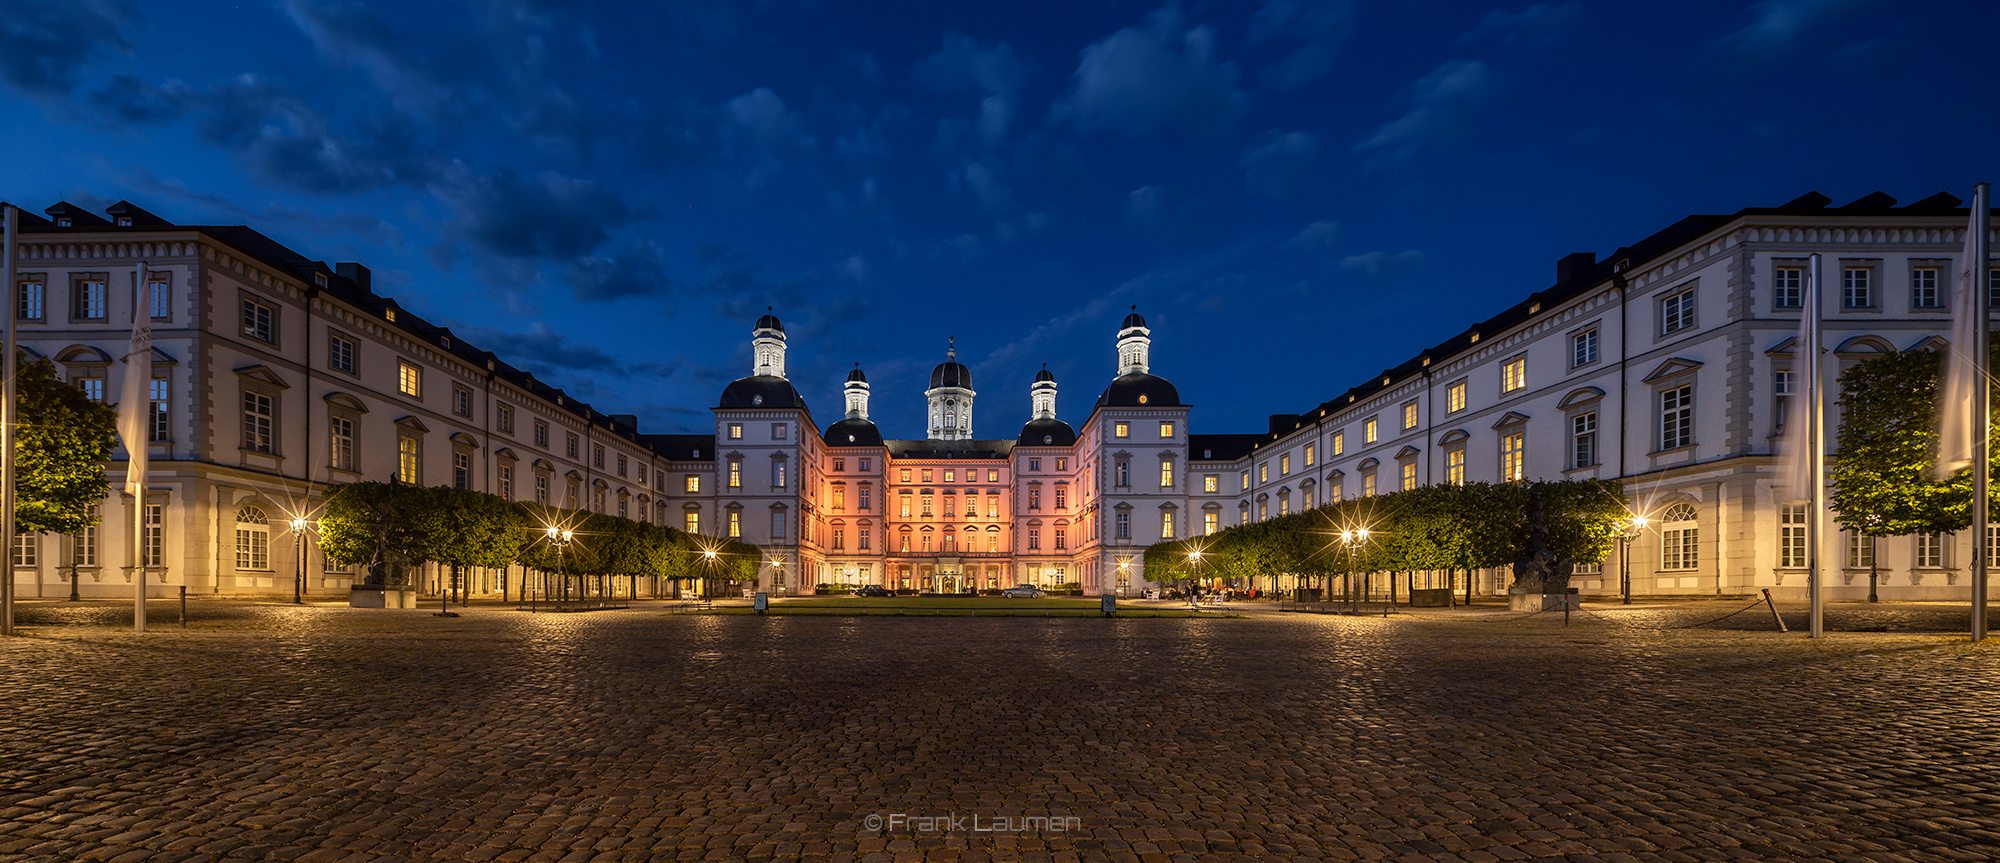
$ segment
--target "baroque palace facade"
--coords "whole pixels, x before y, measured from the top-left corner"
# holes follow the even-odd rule
[[[1044,370],[1030,386],[1030,415],[1017,433],[981,439],[974,433],[972,374],[950,354],[929,378],[926,436],[887,440],[869,418],[869,384],[859,367],[844,382],[844,416],[821,429],[785,373],[786,333],[774,314],[752,326],[754,369],[721,393],[711,434],[641,434],[635,416],[602,413],[373,293],[365,266],[314,262],[244,226],[178,226],[122,201],[100,215],[62,202],[20,226],[16,313],[23,348],[93,395],[115,393],[121,352],[138,302],[154,325],[147,579],[154,592],[282,593],[301,564],[313,592],[344,591],[352,574],[328,566],[286,526],[294,515],[311,515],[328,484],[395,475],[413,483],[454,485],[740,538],[764,549],[758,589],[795,594],[828,582],[953,591],[1028,583],[1131,595],[1148,587],[1142,550],[1152,543],[1427,483],[1569,477],[1620,478],[1650,527],[1630,544],[1632,591],[1654,595],[1804,594],[1804,510],[1776,503],[1774,444],[1782,422],[1809,254],[1822,254],[1827,344],[1841,367],[1878,354],[1943,344],[1967,212],[1945,193],[1904,206],[1880,192],[1840,207],[1815,192],[1779,207],[1688,217],[1603,259],[1581,252],[1560,259],[1554,284],[1429,349],[1254,434],[1191,434],[1191,407],[1151,367],[1151,329],[1135,309],[1114,332],[1115,371],[1078,427],[1057,419],[1057,382]],[[1886,598],[1964,598],[1969,537],[1919,536],[1874,540],[1830,531],[1824,551],[1834,598],[1861,598],[1874,571]],[[115,489],[101,506],[107,524],[78,537],[20,537],[12,561],[19,596],[66,596],[73,572],[85,596],[129,596],[125,531],[134,502]],[[1617,557],[1573,582],[1587,594],[1619,591]],[[473,572],[474,593],[498,592],[519,574]],[[1505,570],[1475,574],[1473,590],[1504,591]]]

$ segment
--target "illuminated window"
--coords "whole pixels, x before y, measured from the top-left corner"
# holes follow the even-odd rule
[[[1305,466],[1310,467],[1316,463],[1316,444],[1309,443],[1305,446],[1304,453],[1304,462]]]
[[[1214,511],[1204,512],[1204,531],[1206,535],[1211,535],[1215,533],[1219,530],[1219,513]]]
[[[1129,427],[1128,423],[1123,422],[1119,422],[1114,425],[1114,436],[1118,438],[1125,438],[1129,436]]]
[[[413,397],[421,397],[421,368],[406,360],[399,360],[399,373],[398,380],[399,390],[402,394]]]
[[[741,538],[741,512],[732,510],[728,514],[728,536],[732,538]]]
[[[1461,485],[1465,483],[1465,452],[1463,448],[1446,451],[1446,482],[1450,484]]]
[[[701,490],[701,479],[699,475],[693,474],[685,475],[684,482],[684,491],[688,493],[699,493]]]
[[[398,475],[402,482],[413,485],[420,485],[420,440],[414,436],[399,436]]]
[[[1175,537],[1175,518],[1172,512],[1162,512],[1161,529],[1161,537],[1164,539],[1171,539]]]
[[[1219,491],[1219,476],[1212,474],[1204,475],[1203,482],[1203,488],[1204,492],[1215,493]]]
[[[1280,472],[1281,476],[1288,476],[1291,470],[1291,457],[1288,453],[1280,456]]]
[[[1402,430],[1410,430],[1416,428],[1418,424],[1418,403],[1415,399],[1404,404],[1402,408],[1403,423]]]
[[[733,489],[742,487],[741,478],[741,461],[738,459],[731,459],[728,463],[728,469],[727,486]]]
[[[1451,413],[1463,410],[1466,405],[1466,383],[1461,381],[1449,385],[1446,392],[1447,412]]]
[[[1501,481],[1519,481],[1525,479],[1524,450],[1525,433],[1517,431],[1503,435],[1501,441]]]
[[[1364,422],[1364,443],[1375,443],[1378,439],[1378,422],[1376,418],[1371,417]]]
[[[1517,357],[1504,363],[1502,367],[1502,376],[1501,389],[1502,393],[1514,392],[1525,387],[1525,357]]]
[[[1332,452],[1337,457],[1344,454],[1344,432],[1335,432],[1332,438]]]
[[[1401,485],[1401,490],[1410,490],[1417,488],[1417,465],[1413,462],[1405,462],[1400,465]]]
[[[1159,425],[1159,434],[1162,439],[1169,439],[1174,436],[1175,426],[1174,422],[1161,422]]]
[[[684,516],[684,531],[689,534],[699,534],[700,530],[700,516],[698,510],[686,510]]]
[[[1172,488],[1174,484],[1174,474],[1173,461],[1166,459],[1162,459],[1160,466],[1160,488]]]

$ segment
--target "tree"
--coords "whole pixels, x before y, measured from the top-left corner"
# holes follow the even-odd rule
[[[96,507],[109,491],[104,465],[114,448],[117,409],[88,398],[77,388],[61,382],[51,361],[24,362],[17,367],[16,533],[45,532],[72,534],[101,521]]]
[[[1830,503],[1842,528],[1868,536],[1955,532],[1970,526],[1971,479],[1968,470],[1941,482],[1931,479],[1936,457],[1936,395],[1943,353],[1928,349],[1883,355],[1855,364],[1840,375],[1841,422],[1838,427],[1835,460],[1830,472],[1834,485]],[[1994,345],[1994,355],[2000,355],[2000,345]],[[2000,435],[1988,439],[2000,443]]]
[[[418,545],[405,514],[406,502],[412,489],[406,486],[370,481],[335,486],[328,491],[319,524],[320,545],[326,558],[337,565],[366,565],[363,584],[377,587],[407,585],[408,570],[421,560],[409,553]]]

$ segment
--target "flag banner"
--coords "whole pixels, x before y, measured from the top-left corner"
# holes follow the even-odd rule
[[[1785,426],[1780,441],[1781,456],[1779,481],[1783,490],[1777,493],[1781,501],[1806,502],[1813,500],[1813,488],[1820,481],[1813,454],[1819,436],[1814,433],[1817,419],[1812,410],[1820,381],[1820,362],[1814,351],[1817,341],[1815,335],[1820,314],[1819,266],[1816,256],[1802,288],[1800,325],[1792,346],[1793,361],[1784,419]]]
[[[142,262],[137,270],[134,295],[134,318],[132,332],[124,360],[125,366],[117,426],[118,433],[128,452],[127,492],[142,500],[148,466],[148,446],[150,418],[151,342],[151,318],[145,298],[146,268]]]
[[[1980,329],[1984,324],[1979,292],[1985,289],[1986,264],[1980,251],[1989,220],[1986,186],[1976,187],[1953,297],[1953,319],[1950,344],[1943,364],[1937,410],[1938,451],[1935,478],[1941,481],[1972,465],[1978,440],[1974,415],[1977,387],[1985,385],[1986,359],[1974,355]]]

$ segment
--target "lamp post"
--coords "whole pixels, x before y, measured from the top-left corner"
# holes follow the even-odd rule
[[[706,549],[703,551],[705,564],[708,568],[709,576],[705,581],[712,581],[714,566],[717,559],[717,553],[712,549]]]
[[[1188,557],[1190,564],[1189,574],[1190,588],[1190,598],[1194,597],[1194,591],[1198,582],[1198,569],[1201,559],[1201,551],[1192,551],[1188,553]]]
[[[567,547],[573,539],[573,531],[550,526],[546,531],[546,539],[556,548],[558,556],[558,567],[557,574],[559,578],[563,579],[563,596],[567,599],[568,585],[564,571],[564,558]]]
[[[1631,601],[1631,590],[1629,560],[1629,549],[1631,541],[1637,537],[1647,524],[1646,517],[1636,515],[1616,523],[1616,536],[1620,541],[1621,563],[1621,580],[1622,604],[1629,605]]]
[[[1355,590],[1356,555],[1358,546],[1366,542],[1370,532],[1364,528],[1341,531],[1341,539],[1348,552],[1347,592],[1350,600],[1350,611],[1358,611],[1359,597]]]
[[[295,536],[295,557],[294,604],[302,604],[303,588],[305,577],[305,559],[304,542],[306,529],[309,523],[303,517],[295,517],[290,521],[290,526]]]

